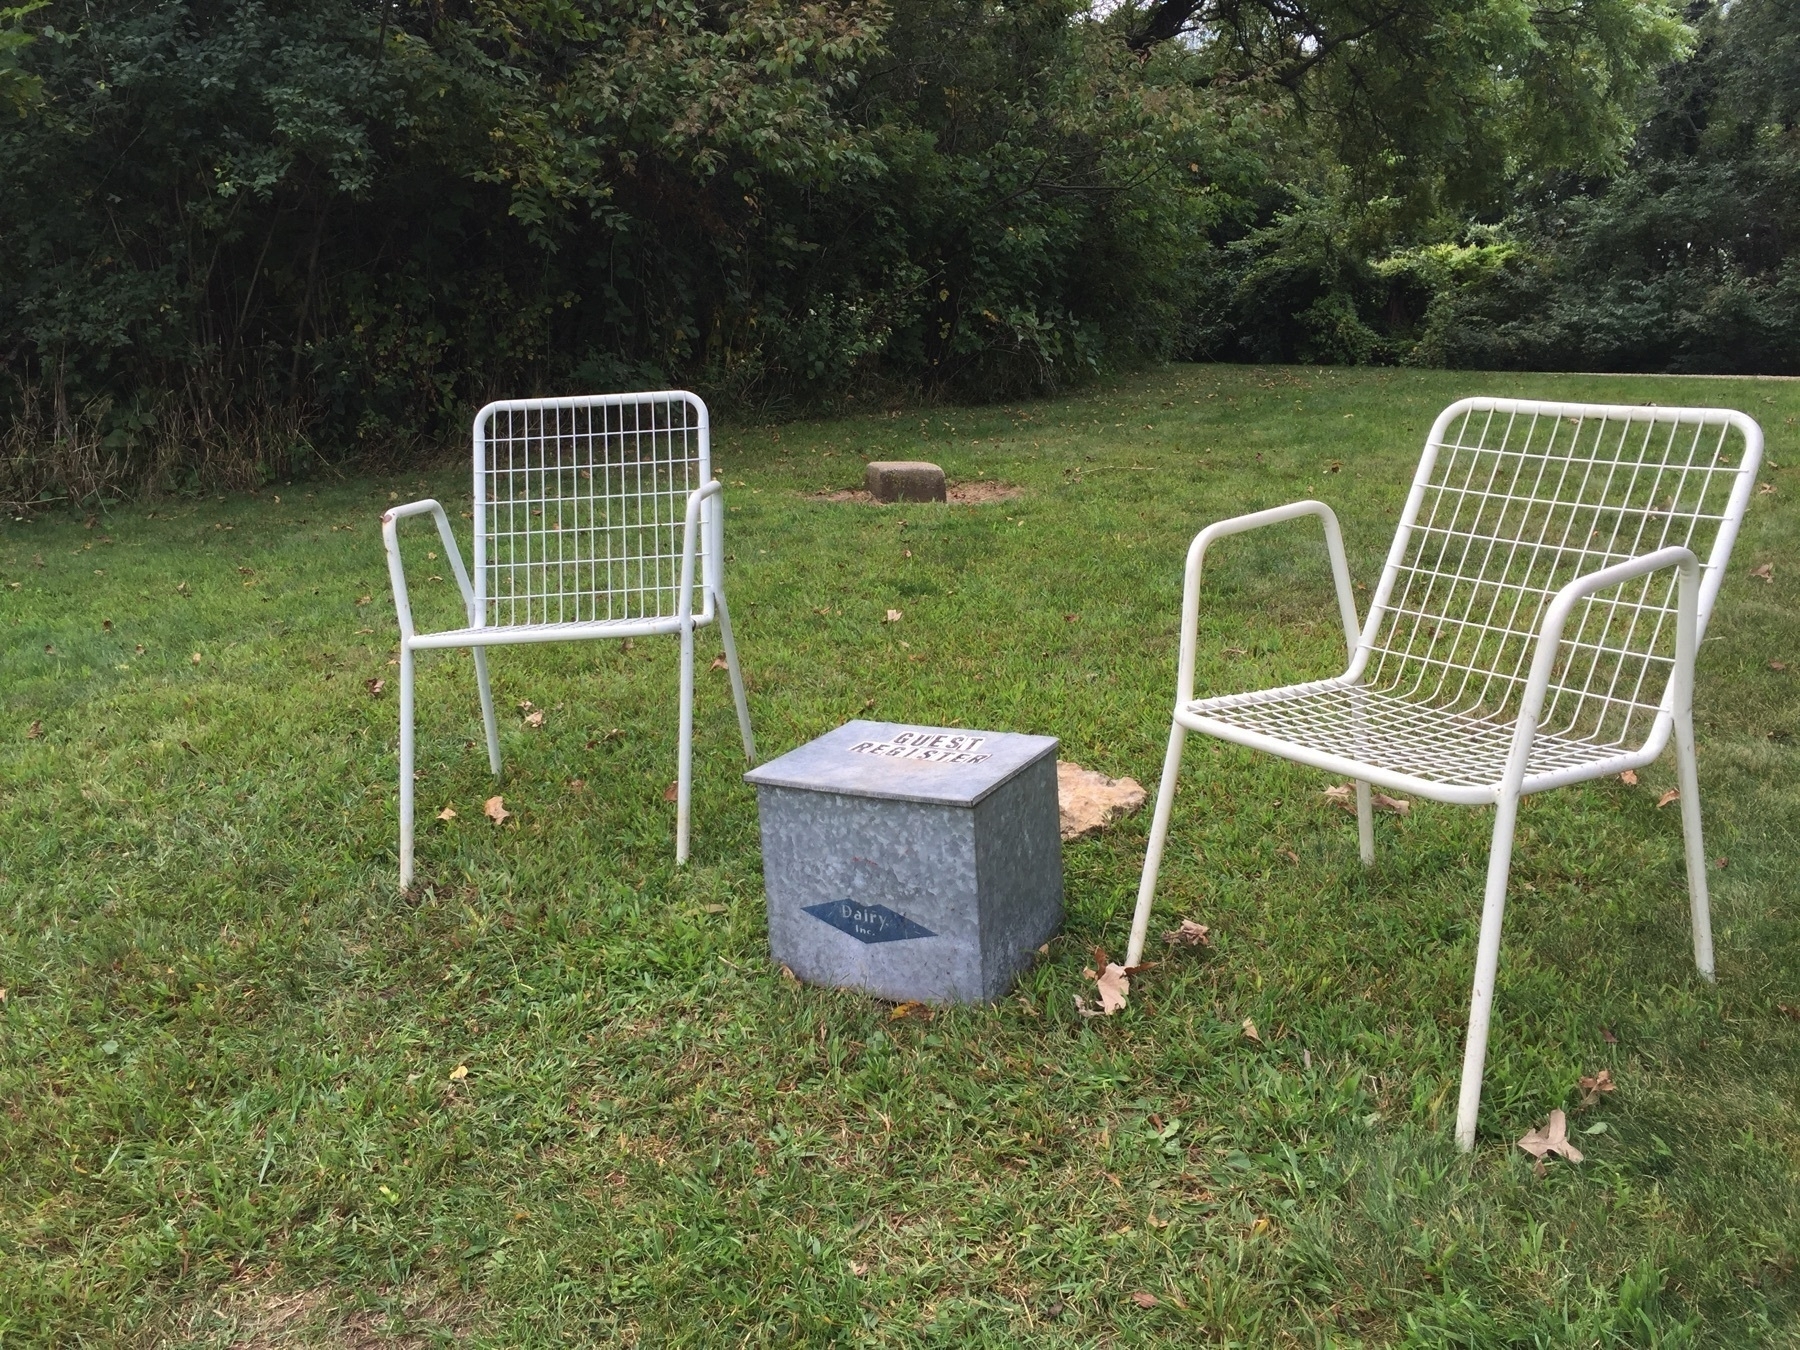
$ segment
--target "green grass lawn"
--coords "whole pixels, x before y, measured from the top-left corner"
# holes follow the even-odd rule
[[[1176,366],[1058,401],[719,431],[731,592],[761,749],[773,756],[857,715],[1056,734],[1067,759],[1155,786],[1169,720],[1184,547],[1209,520],[1314,494],[1340,511],[1357,580],[1373,584],[1431,417],[1465,392],[1732,405],[1763,422],[1775,493],[1756,496],[1701,657],[1697,705],[1720,980],[1693,974],[1669,752],[1634,788],[1613,779],[1530,799],[1521,819],[1478,1151],[1459,1156],[1450,1138],[1490,816],[1428,803],[1377,821],[1378,866],[1359,868],[1353,819],[1323,799],[1324,775],[1193,738],[1155,924],[1209,923],[1217,949],[1163,956],[1111,1020],[1076,1015],[1094,945],[1122,954],[1149,813],[1065,850],[1068,928],[1001,1004],[892,1020],[887,1004],[784,980],[765,946],[755,814],[713,632],[700,635],[694,865],[672,867],[676,642],[497,649],[492,658],[508,779],[490,785],[467,656],[421,658],[419,888],[395,894],[396,711],[389,679],[396,635],[377,528],[383,506],[430,492],[460,513],[470,488],[460,451],[436,470],[9,523],[0,535],[5,627],[0,775],[0,1345],[610,1344],[1149,1345],[1175,1342],[1550,1345],[1800,1344],[1800,926],[1793,909],[1800,734],[1800,383]],[[1343,646],[1316,526],[1304,523],[1222,543],[1208,560],[1198,691],[1223,692],[1339,671]],[[858,481],[864,458],[925,458],[1024,490],[993,505],[877,507],[810,497]],[[407,536],[421,625],[454,620],[453,586],[427,527]],[[1537,1175],[1512,1140],[1562,1106],[1589,1161]],[[1577,1078],[1605,1067],[1618,1092],[1578,1110]],[[515,817],[496,828],[480,807],[498,789]]]

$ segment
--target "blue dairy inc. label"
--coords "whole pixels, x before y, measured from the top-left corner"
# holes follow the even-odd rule
[[[884,905],[859,903],[846,898],[805,907],[804,911],[865,944],[933,937],[937,934]]]

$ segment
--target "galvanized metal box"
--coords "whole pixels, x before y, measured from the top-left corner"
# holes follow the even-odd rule
[[[806,983],[861,989],[895,1001],[978,1002],[1000,998],[1063,920],[1063,894],[1054,738],[857,720],[744,775],[758,790],[770,943],[775,957]]]

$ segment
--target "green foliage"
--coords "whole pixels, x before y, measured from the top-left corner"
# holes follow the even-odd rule
[[[21,425],[125,474],[258,438],[272,448],[242,460],[240,478],[285,471],[309,444],[375,451],[458,434],[469,408],[495,393],[694,380],[731,399],[816,395],[869,379],[987,392],[1055,385],[1113,359],[1166,354],[1187,304],[1188,244],[1227,209],[1243,169],[1229,128],[1179,58],[1142,63],[1059,0],[789,6],[764,0],[468,7],[338,0],[120,0],[77,6],[51,0],[24,55],[45,96],[35,117],[0,131],[1,356],[17,383]],[[23,444],[13,458],[21,474],[48,461]]]

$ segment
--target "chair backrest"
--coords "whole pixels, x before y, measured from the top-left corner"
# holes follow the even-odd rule
[[[1741,412],[1717,409],[1590,405],[1474,397],[1447,407],[1431,429],[1356,658],[1364,685],[1485,720],[1511,721],[1529,673],[1539,623],[1553,594],[1578,576],[1672,545],[1687,546],[1703,564],[1697,617],[1703,633],[1755,481],[1763,441],[1759,427]],[[1539,728],[1602,745],[1634,748],[1648,739],[1664,706],[1673,662],[1678,577],[1669,568],[1578,602],[1565,628],[1563,654],[1553,673]]]
[[[711,479],[710,436],[707,406],[691,392],[663,392],[501,401],[484,406],[474,422],[474,586],[482,623],[491,626],[672,618],[678,614],[682,538],[688,495]],[[700,615],[710,617],[711,584],[717,577],[718,520],[715,499],[707,501],[698,544],[705,583]]]

